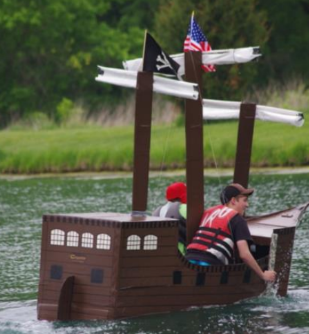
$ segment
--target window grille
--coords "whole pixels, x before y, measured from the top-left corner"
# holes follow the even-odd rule
[[[109,235],[105,234],[99,234],[97,237],[97,246],[96,244],[97,249],[99,249],[110,250],[111,246],[111,237]]]
[[[74,231],[70,231],[69,233],[68,231],[67,238],[67,246],[72,247],[78,247],[79,241],[79,235],[78,233]]]
[[[93,235],[89,233],[83,233],[82,236],[82,242],[81,246],[85,248],[92,248],[93,246]]]
[[[57,229],[55,229],[51,231],[50,242],[51,245],[64,245],[65,237],[65,232],[61,230]]]
[[[127,238],[127,250],[140,250],[141,246],[141,238],[139,236],[135,235],[132,235]]]
[[[158,239],[157,236],[153,235],[146,235],[144,239],[144,244],[143,249],[146,250],[155,250],[159,247],[157,247],[158,243]]]

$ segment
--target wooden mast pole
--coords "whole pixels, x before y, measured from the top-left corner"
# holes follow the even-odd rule
[[[235,162],[234,177],[233,179],[234,183],[238,183],[245,187],[248,187],[251,156],[253,138],[255,119],[256,108],[256,104],[250,103],[242,103],[240,109],[240,113],[238,130],[238,134],[236,154]]]
[[[134,156],[133,183],[132,206],[132,214],[143,214],[147,209],[148,185],[149,172],[150,150],[151,124],[153,91],[153,73],[149,72],[138,72],[137,81],[136,94],[135,117],[134,142]]]
[[[135,100],[135,116],[134,139],[134,150],[133,173],[132,202],[132,215],[146,215],[148,195],[149,166],[150,160],[151,123],[152,113],[153,87],[153,73],[148,71],[138,71],[137,78]],[[146,49],[147,31],[145,29],[143,52],[143,69]]]
[[[203,123],[202,90],[202,72],[201,68],[202,62],[202,56],[201,52],[187,52],[184,54],[185,58],[185,71],[186,81],[198,83],[200,92],[200,97],[197,101],[187,99],[185,103],[185,115],[186,137],[186,172],[187,194],[187,243],[191,242],[198,228],[204,209],[204,177],[203,154]]]

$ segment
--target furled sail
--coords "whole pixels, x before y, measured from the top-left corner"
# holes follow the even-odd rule
[[[203,99],[203,119],[208,120],[239,119],[240,107],[241,102],[229,101],[223,101],[215,100]],[[299,127],[303,125],[304,121],[304,117],[303,113],[296,111],[279,108],[257,105],[256,108],[256,119],[267,121],[286,123],[292,125]]]
[[[244,63],[249,62],[261,56],[259,47],[247,47],[245,48],[228,49],[220,50],[214,50],[202,53],[202,61],[204,65],[210,64],[215,65],[222,65],[240,63]],[[124,60],[123,65],[126,70],[136,71],[141,70],[142,62],[142,58],[137,59],[125,61]],[[178,75],[184,75],[184,54],[182,53],[180,54],[171,55],[171,58],[175,60],[180,66],[178,71]]]
[[[173,96],[196,100],[198,99],[199,95],[198,88],[197,84],[165,78],[160,76],[154,75],[153,90],[155,92]],[[137,71],[130,71],[99,66],[99,73],[97,77],[96,76],[96,81],[103,82],[120,86],[132,88],[135,88],[137,83]]]

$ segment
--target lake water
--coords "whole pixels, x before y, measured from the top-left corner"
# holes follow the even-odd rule
[[[286,298],[279,298],[273,293],[232,305],[190,309],[185,311],[116,321],[60,322],[36,321],[36,303],[39,275],[39,268],[41,233],[41,216],[46,213],[96,212],[100,211],[131,212],[131,191],[132,179],[128,177],[115,178],[71,176],[71,177],[26,178],[0,178],[0,334],[48,333],[71,334],[80,333],[206,333],[212,334],[271,333],[301,334],[309,333],[309,212],[304,215],[301,225],[297,228],[288,293]],[[309,174],[294,174],[289,175],[252,175],[250,185],[256,188],[256,192],[252,197],[248,214],[260,214],[282,209],[309,201]],[[150,178],[149,203],[149,213],[158,205],[164,202],[164,192],[167,185],[175,181],[185,181],[183,176],[168,177],[163,176]],[[205,179],[205,206],[218,204],[218,195],[225,184],[231,181],[231,177],[211,177]]]

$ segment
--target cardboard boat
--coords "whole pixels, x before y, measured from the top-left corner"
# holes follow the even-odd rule
[[[135,216],[113,213],[91,213],[93,214],[49,215],[43,216],[42,249],[38,311],[38,319],[59,320],[115,319],[186,309],[195,306],[229,304],[248,298],[258,296],[266,290],[266,284],[245,265],[240,263],[226,266],[203,267],[190,264],[178,251],[178,221],[146,216]],[[287,291],[295,230],[297,223],[309,204],[309,202],[291,209],[249,219],[249,227],[256,245],[256,256],[262,269],[272,267],[278,274],[278,295],[285,296]]]
[[[152,89],[153,73],[139,72],[137,76],[135,139],[132,214],[108,213],[58,214],[43,215],[40,278],[38,300],[38,318],[48,320],[116,319],[184,309],[195,306],[227,304],[257,296],[264,292],[268,286],[242,262],[226,266],[201,267],[189,263],[178,251],[178,221],[174,219],[146,216],[147,205]],[[278,274],[277,290],[279,295],[285,296],[287,292],[295,229],[302,215],[308,207],[309,202],[293,208],[257,217],[248,218],[249,227],[256,246],[255,256],[262,269],[273,268]],[[204,209],[203,176],[203,112],[202,99],[186,101],[186,136],[187,158],[186,179],[188,195],[187,240],[191,240],[199,224]],[[234,181],[247,186],[249,174],[251,149],[256,105],[245,103],[240,106],[240,115]],[[202,58],[199,52],[185,53],[186,80],[190,82],[197,82],[201,88],[201,70]]]

